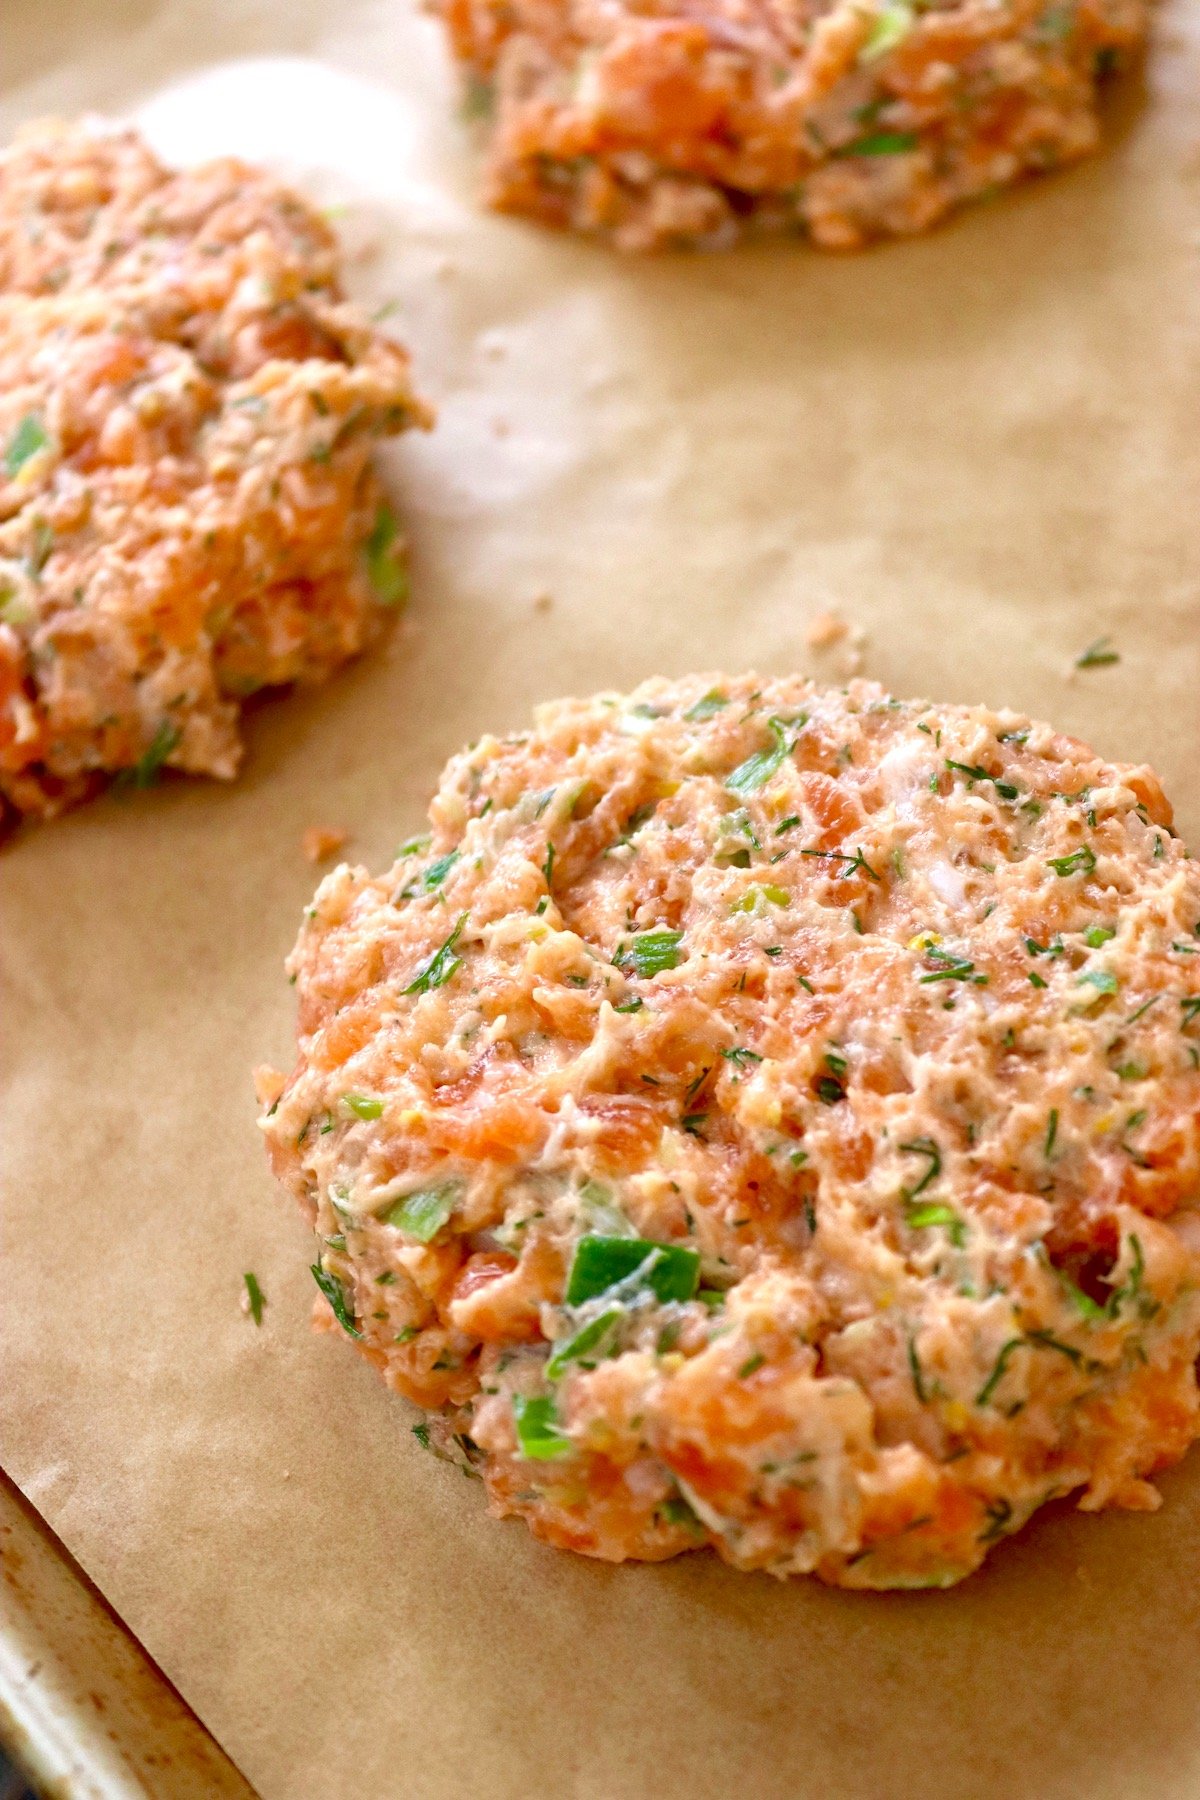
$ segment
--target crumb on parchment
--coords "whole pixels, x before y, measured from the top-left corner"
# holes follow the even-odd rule
[[[302,837],[302,848],[305,858],[311,863],[315,864],[328,860],[342,850],[348,841],[350,834],[345,828],[313,825],[305,830]]]

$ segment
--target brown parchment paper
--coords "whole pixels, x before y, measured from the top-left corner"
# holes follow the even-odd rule
[[[408,1412],[338,1338],[311,1335],[307,1232],[269,1182],[253,1121],[250,1065],[291,1058],[292,1004],[280,965],[316,877],[298,850],[307,824],[346,825],[353,856],[379,867],[413,829],[444,756],[485,728],[514,725],[538,699],[695,667],[843,672],[848,642],[814,653],[806,628],[829,609],[864,631],[864,667],[902,693],[1027,707],[1117,756],[1154,761],[1200,842],[1200,27],[1195,0],[1164,4],[1148,73],[1118,100],[1106,156],[969,215],[932,239],[836,261],[784,242],[727,255],[633,262],[476,211],[471,160],[436,28],[404,4],[341,0],[4,0],[0,15],[0,132],[43,110],[130,112],[176,160],[233,150],[268,160],[340,212],[356,292],[395,310],[441,424],[392,460],[415,540],[411,626],[329,689],[262,708],[238,786],[171,784],[146,797],[107,800],[20,841],[0,859],[3,1054],[0,1459],[268,1800],[689,1797],[1180,1798],[1200,1793],[1200,1453],[1162,1483],[1167,1504],[1154,1518],[1053,1512],[999,1550],[987,1570],[951,1594],[873,1597],[731,1573],[710,1556],[619,1569],[567,1558],[485,1518],[479,1489],[418,1449]],[[238,1307],[242,1271],[256,1270],[270,1303],[259,1331]],[[1107,632],[1121,664],[1072,675],[1073,657]]]

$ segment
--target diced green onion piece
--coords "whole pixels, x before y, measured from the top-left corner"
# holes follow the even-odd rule
[[[690,722],[701,722],[711,718],[728,706],[728,698],[718,690],[712,689],[683,714],[684,719]]]
[[[1096,869],[1096,857],[1090,846],[1085,845],[1069,855],[1047,861],[1047,866],[1053,869],[1059,877],[1066,877],[1079,872],[1089,874]]]
[[[1121,659],[1120,654],[1112,648],[1110,637],[1106,635],[1096,640],[1079,656],[1075,660],[1075,667],[1082,669],[1106,666],[1119,663]]]
[[[869,36],[859,53],[859,63],[871,62],[890,52],[909,34],[914,22],[914,14],[911,6],[900,0],[900,3],[890,3],[884,6],[874,20]]]
[[[1091,948],[1098,948],[1115,936],[1115,928],[1102,925],[1093,925],[1084,932],[1084,943]]]
[[[40,419],[34,413],[27,413],[21,418],[9,442],[4,458],[5,471],[10,478],[15,477],[27,461],[50,444],[50,439]]]
[[[699,1281],[700,1259],[698,1252],[680,1245],[662,1244],[637,1238],[611,1237],[587,1234],[577,1244],[569,1275],[566,1297],[567,1304],[575,1306],[604,1293],[639,1270],[657,1255],[646,1271],[644,1283],[660,1301],[688,1301],[694,1296]]]
[[[1084,1319],[1093,1322],[1106,1317],[1106,1308],[1098,1303],[1061,1270],[1056,1270],[1060,1282],[1069,1300]]]
[[[243,1278],[247,1295],[249,1311],[255,1325],[260,1327],[265,1303],[265,1297],[256,1276],[253,1272],[246,1272]]]
[[[961,1248],[965,1240],[965,1222],[948,1205],[935,1201],[915,1203],[909,1202],[905,1208],[905,1222],[911,1229],[923,1229],[933,1227],[944,1227],[955,1247]]]
[[[774,884],[752,884],[731,907],[731,913],[748,913],[753,912],[760,896],[765,900],[778,907],[787,907],[790,903],[790,896],[787,891]]]
[[[434,1187],[411,1192],[392,1203],[380,1216],[383,1221],[423,1243],[429,1243],[449,1220],[461,1192],[459,1182],[450,1181]]]
[[[555,1349],[547,1364],[546,1374],[550,1380],[557,1380],[571,1362],[581,1360],[600,1345],[622,1315],[623,1309],[613,1306],[582,1327]]]
[[[917,149],[919,141],[916,133],[881,131],[863,137],[848,145],[843,154],[861,156],[874,156],[904,154]]]
[[[347,1109],[360,1119],[366,1121],[377,1119],[383,1114],[383,1101],[376,1097],[357,1093],[348,1093],[343,1096],[343,1103]]]
[[[163,766],[180,741],[181,734],[179,727],[169,720],[162,720],[159,725],[149,746],[131,767],[122,771],[117,778],[117,785],[126,788],[146,789],[152,787],[157,781]]]
[[[365,552],[368,575],[377,597],[384,606],[400,605],[407,596],[409,583],[407,573],[394,548],[397,535],[397,523],[389,508],[384,504],[378,511],[374,525],[365,545]]]
[[[514,1396],[513,1408],[521,1456],[531,1460],[551,1460],[572,1454],[574,1447],[559,1423],[554,1399],[543,1396],[530,1397]]]
[[[726,777],[724,785],[727,790],[742,796],[746,796],[762,787],[780,767],[791,748],[783,720],[772,717],[767,722],[773,741],[770,748],[754,752],[740,764]]]
[[[417,878],[402,890],[401,898],[410,898],[420,892],[433,892],[440,887],[451,870],[460,858],[461,852],[456,849],[431,863]]]
[[[676,968],[681,960],[680,947],[683,931],[661,928],[656,930],[639,934],[620,946],[614,959],[615,966],[627,972],[648,980],[663,971]]]

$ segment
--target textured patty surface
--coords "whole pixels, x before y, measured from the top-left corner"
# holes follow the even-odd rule
[[[229,777],[239,763],[238,702],[262,686],[320,679],[366,644],[404,593],[403,544],[370,465],[378,441],[427,416],[410,388],[407,356],[340,297],[336,240],[314,210],[267,175],[234,160],[171,175],[134,133],[82,127],[38,129],[0,157],[0,815],[54,814],[121,770],[144,782],[162,766]]]
[[[895,701],[869,682],[830,692],[804,681],[704,677],[543,707],[531,731],[484,739],[449,762],[422,837],[381,877],[343,865],[320,886],[290,964],[299,996],[299,1060],[290,1078],[260,1072],[271,1162],[315,1222],[323,1322],[339,1322],[395,1388],[430,1411],[423,1438],[483,1476],[495,1514],[519,1514],[548,1541],[605,1558],[659,1558],[709,1542],[734,1565],[876,1587],[950,1584],[1051,1497],[1075,1493],[1084,1508],[1155,1506],[1153,1471],[1179,1458],[1200,1430],[1195,1367],[1200,1333],[1200,884],[1151,770],[1107,764],[1084,745],[1011,713]]]
[[[676,241],[722,245],[746,227],[804,229],[825,248],[851,249],[875,237],[924,230],[959,203],[1090,152],[1097,142],[1097,86],[1145,36],[1149,0],[437,0],[456,54],[471,73],[470,110],[490,115],[486,195],[496,207],[610,237],[622,248],[645,249]]]

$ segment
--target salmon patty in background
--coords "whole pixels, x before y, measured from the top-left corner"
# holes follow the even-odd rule
[[[548,1542],[607,1559],[662,1558],[710,1543],[734,1566],[877,1588],[950,1585],[1052,1497],[1075,1494],[1083,1508],[1156,1506],[1152,1478],[1200,1434],[1200,873],[1175,836],[1158,780],[1013,713],[897,701],[866,681],[840,691],[748,676],[696,678],[542,707],[531,730],[481,740],[449,762],[422,836],[379,878],[343,865],[321,884],[289,964],[299,995],[299,1059],[290,1077],[259,1071],[270,1160],[315,1224],[322,1321],[349,1334],[395,1389],[429,1411],[421,1439],[483,1478],[494,1514],[518,1514]]]
[[[466,110],[489,120],[485,196],[498,209],[609,237],[620,248],[643,251],[675,242],[722,246],[747,229],[802,229],[825,249],[853,249],[874,238],[926,230],[957,205],[1088,153],[1098,144],[1097,88],[1146,37],[1149,0],[725,0],[549,0],[436,0],[457,56],[470,74]]]
[[[114,773],[144,784],[162,767],[229,778],[239,765],[239,702],[260,688],[321,679],[367,644],[405,595],[403,540],[371,466],[378,442],[429,417],[410,386],[408,355],[341,297],[336,240],[321,216],[272,177],[232,159],[177,175],[164,170],[136,134],[95,124],[36,128],[0,157],[0,822],[53,814],[91,794]]]

